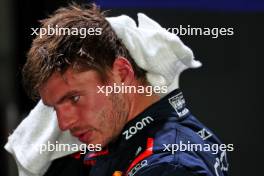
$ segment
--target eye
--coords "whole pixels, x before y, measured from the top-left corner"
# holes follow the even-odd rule
[[[74,95],[76,96],[73,96],[70,98],[72,103],[77,103],[79,101],[80,97],[79,95]]]

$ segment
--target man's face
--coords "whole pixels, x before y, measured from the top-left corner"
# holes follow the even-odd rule
[[[120,133],[126,122],[127,122],[128,110],[126,98],[121,94],[112,94],[108,96],[102,93],[97,93],[99,89],[97,86],[103,86],[98,74],[96,71],[88,71],[79,73],[75,72],[71,69],[69,69],[62,75],[57,72],[53,73],[53,74],[44,85],[40,87],[39,92],[43,101],[46,105],[54,107],[56,112],[60,130],[70,130],[71,134],[79,138],[79,140],[87,144],[101,144],[104,146],[117,137]],[[113,82],[110,76],[109,84],[114,83]]]

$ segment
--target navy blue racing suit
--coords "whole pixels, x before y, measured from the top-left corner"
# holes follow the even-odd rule
[[[230,148],[224,146],[214,133],[206,127],[193,116],[187,108],[181,90],[175,90],[166,96],[146,109],[132,120],[127,123],[119,137],[116,141],[111,143],[103,150],[99,152],[89,152],[83,157],[79,157],[81,160],[80,164],[74,164],[68,165],[74,169],[70,169],[65,165],[69,171],[63,171],[64,169],[55,166],[60,162],[56,160],[45,175],[49,176],[55,173],[58,175],[74,175],[99,176],[190,176],[226,176],[228,171],[228,164],[226,152]],[[66,160],[62,158],[60,161]]]

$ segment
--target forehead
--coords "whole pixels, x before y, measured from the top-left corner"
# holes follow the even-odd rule
[[[101,85],[101,80],[99,75],[97,71],[92,70],[80,72],[73,71],[72,69],[68,69],[64,74],[62,74],[58,72],[54,72],[51,76],[39,89],[39,93],[44,103],[48,105],[53,105],[62,97],[69,92],[74,91],[95,91],[94,89],[99,85]]]

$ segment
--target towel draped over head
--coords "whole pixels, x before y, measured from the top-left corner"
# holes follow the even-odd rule
[[[116,17],[112,17],[106,18],[117,35],[122,41],[128,50],[138,66],[146,71],[147,79],[152,86],[168,86],[168,93],[175,89],[179,87],[178,84],[178,80],[180,73],[184,70],[188,68],[196,68],[201,66],[201,62],[194,60],[194,56],[192,50],[185,45],[183,43],[178,36],[169,32],[163,28],[156,22],[145,15],[139,12],[138,17],[138,26],[133,19],[128,16],[124,15]]]

